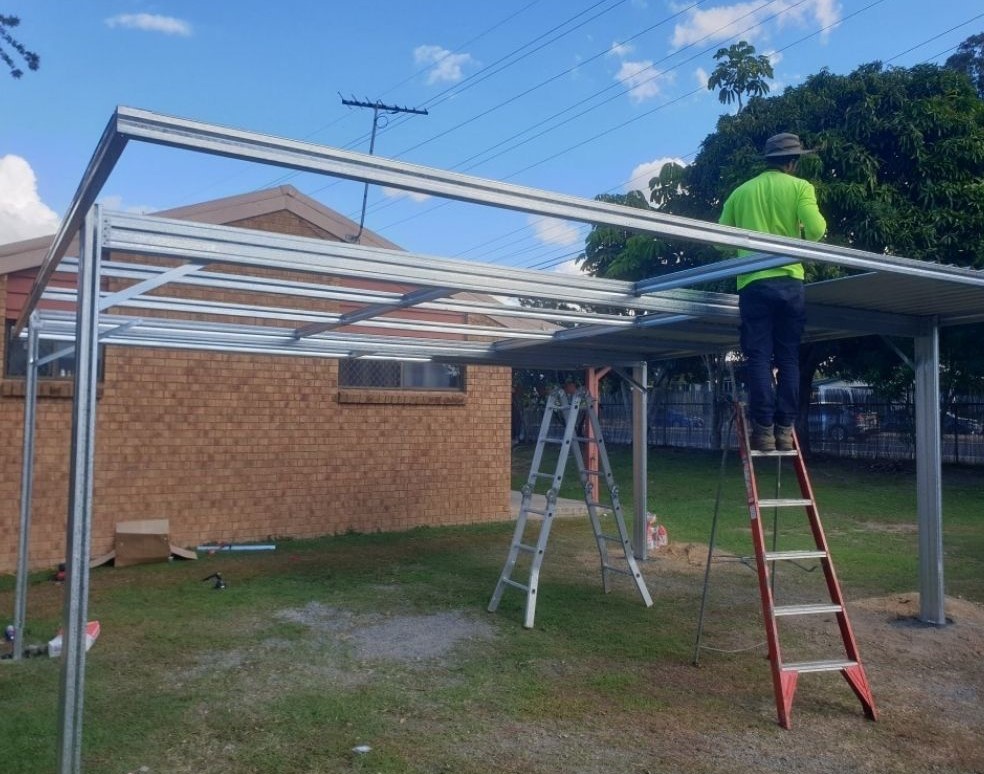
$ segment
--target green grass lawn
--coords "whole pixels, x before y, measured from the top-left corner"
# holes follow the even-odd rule
[[[916,489],[913,465],[888,466],[862,461],[828,457],[815,460],[808,466],[819,510],[842,581],[859,584],[861,593],[888,593],[916,589],[918,580]],[[722,466],[721,452],[671,448],[653,448],[649,456],[649,486],[647,510],[657,514],[675,541],[707,544],[719,490],[721,494],[718,545],[724,551],[751,553],[742,467],[736,451],[728,453]],[[984,469],[954,466],[943,470],[943,515],[946,592],[984,603]],[[620,485],[619,496],[627,519],[633,514],[632,461],[628,447],[613,447],[609,452],[613,474]],[[513,487],[519,490],[526,481],[534,447],[530,444],[514,450]],[[805,534],[806,524],[801,510],[792,515],[782,514],[779,529],[780,541],[790,535]],[[758,464],[760,497],[775,496],[776,477],[772,468]],[[560,495],[577,499],[584,497],[571,459]],[[779,480],[784,496],[800,496],[794,474],[785,466]],[[540,469],[552,471],[555,460],[546,454]]]
[[[196,561],[93,570],[89,617],[102,623],[102,635],[88,655],[83,752],[86,772],[153,772],[456,772],[726,772],[751,765],[717,760],[704,741],[723,735],[765,752],[795,745],[775,729],[770,686],[760,653],[716,656],[717,667],[695,669],[690,665],[702,568],[683,571],[655,560],[644,565],[656,605],[647,610],[627,582],[602,595],[590,527],[583,518],[556,522],[542,576],[534,630],[522,629],[522,596],[509,590],[495,615],[485,611],[508,547],[511,523],[279,542],[276,552],[213,555]],[[813,478],[841,579],[854,598],[912,591],[917,584],[914,475],[908,471],[865,470],[855,463],[827,460],[812,465]],[[56,769],[59,662],[42,658],[0,663],[0,748],[8,772],[50,772]],[[653,449],[649,506],[664,522],[674,543],[706,544],[720,478],[720,456],[712,453]],[[803,723],[826,724],[836,736],[824,754],[833,756],[860,733],[881,767],[854,771],[929,771],[928,760],[911,751],[911,718],[888,719],[868,729],[841,680],[805,692],[796,710]],[[980,518],[984,471],[952,469],[943,477],[947,592],[984,604],[984,530]],[[732,602],[715,608],[709,636],[728,645],[761,640],[754,574],[735,566],[721,570],[719,582]],[[721,513],[721,549],[743,554],[750,551],[740,467],[733,458],[725,471]],[[27,642],[46,642],[58,627],[62,589],[41,572],[30,582]],[[616,448],[611,457],[619,481],[631,482],[629,451]],[[514,483],[525,481],[531,448],[516,449]],[[0,613],[13,608],[13,578],[0,578]],[[201,579],[219,570],[229,585],[221,591]],[[928,730],[963,743],[960,732],[936,726]],[[572,475],[562,494],[579,497]],[[626,512],[631,513],[631,484],[624,484]],[[352,750],[361,743],[373,749],[362,756]],[[920,746],[937,755],[938,744]]]

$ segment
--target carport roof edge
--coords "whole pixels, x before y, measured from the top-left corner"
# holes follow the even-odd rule
[[[960,286],[972,296],[984,298],[984,272],[768,235],[670,215],[540,190],[355,152],[168,116],[120,106],[109,120],[66,215],[44,259],[16,328],[20,331],[37,302],[130,139],[367,182],[550,217],[615,226],[638,231],[755,251],[759,253],[633,284],[580,276],[568,286],[589,296],[604,295],[616,285],[626,308],[669,310],[649,295],[655,291],[664,303],[690,294],[696,316],[733,316],[734,296],[670,290],[789,260],[813,260],[864,270],[944,281],[948,287]],[[912,331],[916,320],[905,317],[906,310],[893,309],[890,315],[870,308],[855,315],[852,326],[893,316],[900,331]],[[492,295],[506,290],[496,276],[480,272],[480,278],[468,290]],[[348,248],[361,259],[373,260],[388,251],[367,252],[364,246],[339,243],[338,251]],[[476,264],[448,259],[438,259],[445,271],[473,272]],[[548,284],[554,284],[555,272],[526,270]],[[155,218],[143,215],[153,232]],[[567,348],[572,337],[560,332]],[[169,225],[162,220],[157,224],[165,233]],[[441,287],[439,283],[420,283],[425,287]]]

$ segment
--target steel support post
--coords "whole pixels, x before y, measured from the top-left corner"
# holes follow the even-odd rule
[[[645,389],[648,377],[646,363],[642,362],[632,368],[633,380],[644,389],[632,386],[633,467],[634,520],[633,525],[633,550],[636,559],[643,560],[647,558],[648,546],[647,542],[648,480],[648,472],[647,393]]]
[[[29,543],[34,464],[34,446],[36,422],[39,321],[37,313],[33,312],[30,318],[27,346],[27,360],[24,417],[18,557],[15,591],[13,659],[20,660],[23,654],[23,637],[26,621],[26,605],[29,562]]]
[[[939,325],[935,319],[926,326],[925,332],[915,338],[915,415],[920,611],[920,621],[941,626],[946,624],[945,608],[942,533],[940,399],[939,378]]]
[[[101,210],[96,204],[86,216],[81,229],[76,318],[76,353],[66,549],[66,578],[64,591],[62,660],[59,707],[59,774],[76,774],[81,771],[81,755],[86,643],[86,635],[92,507],[98,350],[98,317],[101,247]]]

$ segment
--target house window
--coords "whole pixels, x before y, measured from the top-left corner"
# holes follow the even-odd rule
[[[27,371],[27,355],[26,340],[14,336],[15,321],[7,320],[5,329],[6,341],[4,364],[4,378],[25,378]],[[74,349],[40,366],[38,370],[38,378],[50,380],[63,379],[73,379],[75,372],[75,354]],[[38,345],[39,360],[70,347],[72,342],[39,340]],[[98,353],[98,380],[103,380],[104,347],[100,346]]]
[[[339,386],[345,388],[355,387],[381,389],[436,390],[464,391],[464,368],[459,366],[427,362],[384,361],[363,359],[341,360],[339,366]]]

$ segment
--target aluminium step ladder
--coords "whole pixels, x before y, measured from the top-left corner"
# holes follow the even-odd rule
[[[800,674],[818,672],[840,672],[861,703],[865,716],[871,720],[877,720],[877,712],[835,572],[810,481],[795,431],[792,451],[759,452],[751,450],[743,407],[739,403],[736,407],[736,423],[739,451],[742,460],[761,601],[779,725],[788,729],[794,695]],[[842,658],[793,662],[783,660],[777,619],[805,616],[824,616],[835,615],[844,654]],[[778,563],[817,560],[823,572],[829,602],[804,604],[777,605],[775,599],[774,574]],[[805,550],[766,550],[762,511],[768,509],[805,508],[815,548]],[[759,496],[755,470],[755,460],[772,457],[780,466],[784,457],[792,459],[801,497],[764,499]]]
[[[522,499],[508,555],[488,607],[490,613],[496,610],[507,586],[518,589],[526,594],[524,628],[533,628],[539,577],[551,528],[556,514],[558,497],[569,457],[572,451],[579,473],[590,522],[594,533],[600,558],[603,587],[606,593],[610,591],[610,575],[617,574],[631,577],[646,606],[652,606],[652,600],[634,556],[626,528],[615,482],[602,436],[594,399],[582,389],[570,395],[558,389],[551,393],[544,412],[528,479],[522,490]],[[597,445],[600,470],[588,470],[581,447],[581,443]],[[540,470],[547,444],[559,444],[556,464],[552,472]],[[599,475],[603,476],[610,502],[607,507],[599,501],[593,482]],[[541,516],[541,521],[535,543],[529,542],[526,535],[530,515]],[[601,508],[612,514],[615,530],[614,534],[603,530]],[[520,557],[528,557],[528,578],[523,582],[513,576],[523,571],[516,565],[527,565]],[[609,553],[609,544],[618,544],[625,557],[612,557]],[[558,439],[552,429],[556,418],[563,423],[563,435]],[[536,493],[537,484],[547,480],[550,486],[545,493]],[[533,496],[546,498],[542,508],[533,508]],[[580,434],[585,422],[590,423],[591,434]],[[620,560],[619,567],[612,563]]]

